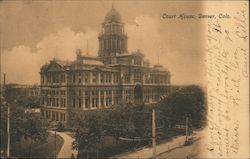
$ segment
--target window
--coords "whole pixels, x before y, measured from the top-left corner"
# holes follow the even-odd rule
[[[105,105],[104,104],[104,99],[105,98],[101,97],[101,106]]]
[[[72,79],[73,77],[72,82],[75,83],[76,78],[74,72],[73,74],[73,75]]]
[[[95,104],[95,99],[93,97],[92,99],[92,107],[96,106],[95,105],[94,102]]]
[[[63,107],[64,103],[62,102],[64,102],[62,97],[60,100],[60,106]]]
[[[66,99],[63,99],[63,107],[66,107]]]
[[[55,106],[55,100],[56,99],[52,98],[52,106]]]
[[[111,74],[108,74],[108,82],[111,83]]]
[[[89,99],[86,99],[85,97],[85,108],[89,108]]]
[[[79,107],[80,109],[82,105],[82,101],[80,97],[78,100]]]
[[[75,99],[73,99],[73,104],[72,104],[75,109]]]
[[[82,77],[81,73],[79,73],[78,78],[78,83],[82,83]]]
[[[59,100],[60,99],[56,98],[56,107],[59,107]]]
[[[104,81],[104,74],[101,74],[101,83],[105,82]]]
[[[88,83],[88,74],[85,74],[84,77],[85,83]]]
[[[43,85],[44,81],[44,75],[42,75],[42,80],[41,82]]]
[[[54,112],[56,113],[56,121],[58,121],[58,112]]]
[[[66,120],[65,115],[65,113],[63,113],[63,121],[65,121]]]
[[[93,73],[92,78],[92,82],[95,83],[97,82],[97,73]]]
[[[89,95],[89,91],[85,91],[85,96],[88,96]]]

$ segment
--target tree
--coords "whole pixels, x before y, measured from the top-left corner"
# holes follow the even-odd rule
[[[30,103],[31,102],[32,102],[31,98],[26,95],[13,87],[13,85],[6,85],[3,98],[1,105],[1,139],[5,139],[6,140],[1,140],[1,148],[6,149],[7,141],[6,142],[7,134],[7,126],[6,128],[7,122],[7,107],[11,108],[10,109],[10,131],[11,145],[10,143],[11,148],[18,142],[19,142],[21,138],[30,139],[35,142],[40,142],[38,141],[46,140],[47,134],[46,124],[45,123],[41,116],[40,116],[36,114],[29,114],[25,113],[25,110]]]
[[[149,138],[151,135],[151,116],[152,112],[151,108],[144,105],[145,104],[139,104],[141,105],[134,106],[132,110],[133,114],[133,122],[135,127],[134,132],[136,136],[136,137],[143,138]]]
[[[120,137],[124,137],[132,139],[135,138],[143,138],[141,139],[149,138],[151,133],[151,110],[143,105],[138,106],[130,104],[124,105],[119,105],[106,109],[102,109],[93,111],[79,112],[71,112],[72,125],[74,125],[75,129],[75,140],[73,144],[73,148],[78,150],[81,157],[85,156],[86,152],[90,152],[93,150],[98,150],[97,145],[101,142],[101,138],[105,136],[113,136],[116,140],[116,144],[119,145],[119,141]]]
[[[95,111],[97,112],[83,112],[80,114],[78,114],[81,118],[77,124],[77,129],[75,129],[75,140],[73,143],[73,148],[77,150],[81,155],[81,153],[85,153],[91,151],[95,150],[95,145],[100,142],[102,134],[102,126],[100,123],[100,117],[99,112]]]
[[[206,107],[205,94],[201,87],[194,85],[190,85],[192,86],[188,86],[184,87],[170,95],[161,102],[159,106],[159,109],[163,112],[161,118],[166,120],[166,125],[164,126],[170,125],[183,124],[187,116],[190,116],[192,120],[192,125],[197,128],[203,126],[205,122],[206,118],[206,112],[207,108]]]

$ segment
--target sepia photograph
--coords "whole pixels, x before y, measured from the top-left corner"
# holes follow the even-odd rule
[[[0,49],[1,127],[0,131],[1,139],[1,158],[37,158],[102,159],[185,159],[250,158],[249,79],[249,1],[187,1],[139,0],[0,0]]]

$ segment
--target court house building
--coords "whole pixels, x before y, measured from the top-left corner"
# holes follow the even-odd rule
[[[156,65],[150,66],[149,61],[144,59],[144,54],[139,50],[132,52],[128,52],[127,45],[128,38],[124,28],[124,24],[120,15],[113,6],[110,11],[106,14],[98,39],[99,41],[99,47],[98,56],[94,57],[87,55],[80,50],[76,48],[76,59],[70,62],[53,59],[48,63],[43,65],[40,70],[40,87],[42,114],[44,117],[50,121],[59,121],[65,123],[69,120],[69,111],[83,111],[107,108],[118,105],[122,103],[128,103],[137,104],[144,103],[146,104],[155,103],[169,94],[170,90],[170,72],[161,65]]]

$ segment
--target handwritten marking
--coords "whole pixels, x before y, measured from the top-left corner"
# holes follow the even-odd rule
[[[235,155],[239,152],[239,141],[240,131],[239,133],[240,125],[237,116],[241,106],[240,104],[241,100],[241,85],[243,80],[248,77],[248,59],[249,53],[246,47],[248,38],[247,29],[247,11],[244,6],[234,13],[232,20],[232,25],[227,25],[220,19],[209,19],[207,25],[207,38],[206,55],[208,91],[208,132],[209,136],[207,150],[215,156],[228,157]]]

